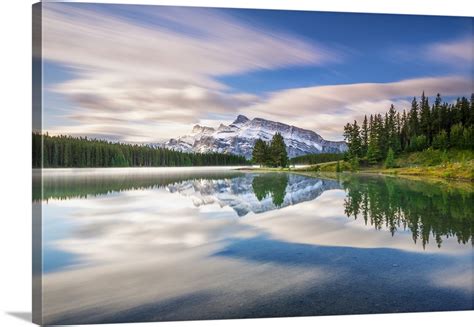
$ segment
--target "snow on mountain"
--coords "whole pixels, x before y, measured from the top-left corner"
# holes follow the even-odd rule
[[[347,151],[347,146],[345,142],[327,141],[313,131],[308,130],[289,125],[260,118],[249,119],[243,115],[239,115],[232,124],[228,125],[221,124],[217,129],[210,127],[195,125],[192,130],[191,134],[172,139],[160,145],[170,149],[186,152],[193,152],[204,153],[208,152],[229,153],[244,156],[251,159],[252,151],[255,141],[260,138],[265,141],[270,141],[274,134],[278,132],[283,136],[289,157],[295,157],[307,154],[318,153],[337,153]]]
[[[199,179],[180,182],[168,185],[166,188],[170,193],[178,193],[186,197],[190,198],[195,206],[199,207],[212,204],[217,204],[222,207],[227,206],[233,209],[239,217],[244,216],[251,212],[257,214],[289,206],[308,201],[314,200],[327,190],[342,189],[341,185],[338,181],[310,178],[305,176],[289,174],[286,185],[282,190],[282,203],[276,204],[274,199],[275,195],[270,193],[260,199],[257,197],[256,192],[253,187],[253,180],[262,175],[256,174],[246,174],[243,176],[226,179]]]

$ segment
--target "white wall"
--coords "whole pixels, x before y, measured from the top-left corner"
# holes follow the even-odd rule
[[[0,4],[0,59],[0,97],[1,101],[0,138],[0,202],[1,206],[0,217],[0,266],[0,326],[27,326],[31,324],[17,316],[27,317],[31,311],[31,186],[30,180],[31,104],[31,5],[34,1],[28,0],[2,0]],[[145,3],[217,6],[230,7],[306,9],[334,11],[372,12],[474,16],[474,6],[472,1],[464,0],[451,0],[447,1],[425,0],[404,1],[390,0],[366,0],[362,1],[346,0],[317,1],[311,0],[229,0],[225,1],[213,0],[123,1],[117,0],[103,2],[124,3]],[[347,326],[407,326],[416,324],[430,326],[442,326],[457,325],[474,321],[474,312],[465,312],[351,316],[253,320],[244,320],[246,326],[285,326],[289,325],[308,326],[318,325]],[[139,326],[240,326],[244,321],[228,321],[142,324]],[[120,324],[124,327],[132,324]]]

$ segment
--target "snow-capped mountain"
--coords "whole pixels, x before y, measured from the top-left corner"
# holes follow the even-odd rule
[[[226,179],[198,179],[175,183],[167,185],[166,189],[172,193],[178,193],[192,199],[194,205],[198,207],[214,204],[218,204],[222,207],[227,206],[233,209],[239,217],[244,216],[251,212],[257,214],[298,204],[304,202],[314,200],[327,190],[342,189],[341,184],[337,181],[312,178],[304,176],[291,174],[287,175],[263,174],[246,174],[243,176]],[[286,184],[283,184],[280,190],[272,189],[271,185],[267,185],[268,189],[264,196],[259,199],[256,193],[254,182],[265,189],[265,181],[255,181],[262,176],[270,178],[286,177]],[[279,190],[281,198],[280,203],[275,203],[275,195]]]
[[[313,131],[303,129],[278,122],[271,121],[260,118],[249,119],[243,115],[239,115],[232,124],[228,125],[222,124],[217,128],[195,125],[192,130],[191,134],[172,139],[160,145],[170,149],[186,152],[193,152],[204,153],[209,152],[228,153],[245,156],[247,158],[251,158],[253,146],[256,140],[260,138],[265,141],[270,141],[274,134],[278,132],[283,136],[289,157],[295,157],[307,154],[320,153],[337,153],[347,151],[347,144],[342,141],[327,141]]]

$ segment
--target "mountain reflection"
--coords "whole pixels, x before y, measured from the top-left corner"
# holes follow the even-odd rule
[[[191,172],[144,173],[81,175],[71,174],[51,174],[47,176],[42,176],[43,184],[43,189],[39,188],[40,183],[33,183],[38,185],[33,192],[33,201],[53,199],[66,200],[72,198],[84,198],[105,195],[114,192],[120,192],[130,190],[141,190],[153,188],[164,188],[172,193],[177,193],[191,198],[195,206],[199,206],[217,203],[222,206],[230,206],[239,216],[244,216],[250,212],[261,213],[315,199],[327,190],[343,188],[339,182],[334,180],[327,180],[299,175],[284,173],[265,173],[257,174],[234,171],[223,171],[219,172],[205,171]]]
[[[466,244],[474,241],[473,236],[474,214],[473,208],[474,196],[472,185],[462,185],[465,187],[453,187],[453,185],[442,183],[430,183],[400,178],[377,178],[365,176],[351,176],[344,179],[342,183],[346,191],[347,195],[344,206],[347,216],[357,219],[361,216],[367,224],[374,226],[378,230],[386,227],[393,235],[400,229],[411,231],[414,242],[421,241],[424,248],[431,236],[440,248],[444,238],[455,237],[459,243]]]
[[[199,207],[216,204],[222,207],[230,207],[240,218],[250,213],[259,214],[314,200],[326,191],[339,189],[345,191],[344,210],[346,216],[355,219],[362,217],[366,224],[378,230],[387,230],[393,235],[400,232],[411,232],[414,243],[421,242],[424,248],[432,237],[439,248],[445,238],[455,237],[460,244],[473,243],[474,215],[472,204],[474,200],[474,192],[472,184],[442,183],[432,183],[401,178],[367,176],[354,174],[350,175],[341,175],[338,180],[313,177],[288,173],[246,173],[238,171],[226,170],[217,171],[213,170],[148,170],[132,169],[130,170],[50,171],[42,176],[35,176],[33,198],[35,202],[52,199],[66,200],[72,198],[83,198],[106,195],[113,192],[159,188],[181,195],[190,199],[195,207]],[[43,188],[40,187],[42,179]]]
[[[192,197],[195,206],[207,205],[216,203],[222,206],[227,206],[233,209],[239,217],[244,216],[251,212],[257,214],[281,208],[316,199],[325,191],[333,189],[341,189],[342,187],[338,181],[332,180],[327,180],[294,174],[282,173],[262,173],[260,174],[247,174],[229,179],[211,180],[212,179],[189,180],[167,186],[168,190],[173,193],[178,192],[184,196]]]

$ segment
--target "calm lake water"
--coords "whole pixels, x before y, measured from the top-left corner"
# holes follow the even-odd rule
[[[189,169],[181,168],[151,169],[109,169],[45,170],[43,195],[37,188],[33,193],[33,205],[43,212],[43,309],[46,323],[87,323],[290,316],[473,309],[474,288],[473,273],[473,252],[474,192],[471,184],[428,183],[403,179],[347,175],[332,180],[286,173],[249,173],[216,168]]]

